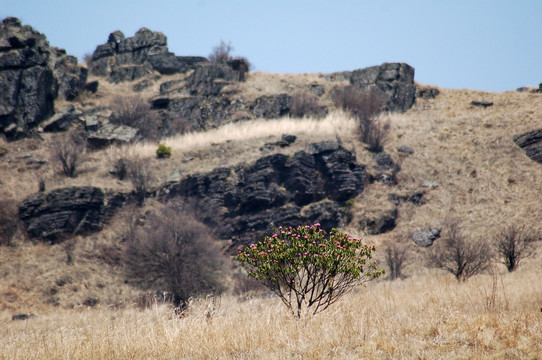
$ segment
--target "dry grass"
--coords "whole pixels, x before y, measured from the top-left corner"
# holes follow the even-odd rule
[[[244,301],[230,296],[193,302],[186,317],[177,318],[168,307],[158,306],[142,311],[131,308],[91,310],[82,309],[42,315],[29,320],[9,322],[9,313],[0,313],[0,337],[3,343],[0,353],[0,359],[44,358],[51,359],[272,359],[292,358],[297,359],[353,359],[366,358],[445,359],[468,358],[517,359],[536,358],[542,355],[542,315],[539,308],[542,301],[541,274],[518,273],[504,276],[479,276],[466,283],[458,283],[450,276],[435,276],[408,279],[403,281],[373,283],[350,294],[323,314],[299,320],[292,318],[277,298],[255,298]]]
[[[20,242],[12,247],[0,247],[0,359],[35,358],[71,359],[146,358],[347,358],[542,358],[542,340],[542,255],[528,259],[511,275],[499,264],[495,275],[478,275],[459,285],[452,276],[421,266],[424,254],[418,247],[403,270],[407,280],[374,282],[346,297],[329,310],[313,318],[295,322],[276,298],[254,298],[247,300],[224,295],[213,315],[208,311],[211,301],[197,301],[184,319],[175,318],[168,308],[160,306],[142,311],[129,306],[140,293],[124,283],[123,269],[100,259],[101,249],[120,247],[125,222],[116,218],[98,234],[77,238],[72,250],[68,247]],[[492,237],[501,225],[516,222],[541,230],[540,217],[542,166],[529,159],[512,141],[513,136],[542,126],[542,95],[516,92],[493,93],[441,89],[441,94],[434,100],[418,100],[416,106],[404,114],[385,114],[382,119],[391,123],[391,134],[385,149],[401,167],[397,185],[373,184],[354,200],[353,219],[346,231],[356,237],[364,235],[359,218],[389,209],[388,194],[407,194],[425,190],[425,205],[400,204],[396,230],[389,233],[364,238],[379,245],[390,239],[411,244],[408,234],[419,227],[440,226],[448,214],[461,219],[466,233],[473,239]],[[314,141],[341,139],[345,147],[355,152],[359,163],[374,173],[371,155],[355,138],[355,122],[343,114],[333,112],[324,119],[284,119],[243,121],[203,133],[193,133],[168,139],[164,142],[173,149],[171,159],[160,160],[155,158],[156,143],[135,144],[125,151],[146,159],[160,180],[178,168],[184,175],[252,161],[271,152],[294,153]],[[77,179],[58,177],[45,165],[35,163],[47,159],[45,150],[53,137],[43,133],[43,140],[30,139],[0,144],[10,152],[0,159],[0,184],[6,194],[17,202],[38,191],[37,171],[45,177],[47,191],[64,186],[95,185],[111,193],[131,190],[131,185],[108,174],[114,149],[92,152]],[[237,96],[256,97],[260,95],[305,90],[311,82],[322,84],[328,91],[333,85],[317,74],[291,75],[255,73],[238,86]],[[112,94],[129,92],[132,84],[113,85],[101,80],[98,94],[84,97],[82,107],[105,104]],[[299,136],[296,142],[285,149],[266,150],[262,145],[279,140],[283,132]],[[163,78],[141,94],[147,99],[157,94],[159,83],[175,76]],[[15,313],[36,313],[38,317],[24,321],[10,321]],[[486,109],[470,106],[471,100],[491,100],[495,105]],[[394,150],[404,144],[416,150],[410,157]],[[91,297],[101,300],[93,310],[81,305]],[[434,188],[423,188],[424,179],[439,184]],[[73,251],[74,262],[67,264],[67,251]],[[151,198],[145,209],[155,206]]]

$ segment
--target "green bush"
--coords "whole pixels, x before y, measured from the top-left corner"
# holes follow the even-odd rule
[[[381,275],[384,271],[377,269],[376,261],[368,262],[372,257],[376,247],[363,244],[360,239],[352,238],[339,230],[333,229],[329,235],[320,228],[320,224],[315,224],[311,226],[287,227],[279,227],[274,235],[266,237],[263,241],[250,245],[240,252],[236,258],[247,271],[249,276],[261,281],[280,297],[283,303],[287,306],[294,316],[301,317],[302,313],[309,312],[315,314],[326,309],[354,286],[368,281]]]
[[[169,158],[171,155],[172,151],[171,147],[167,146],[164,144],[159,144],[159,145],[156,151],[156,156],[159,158]]]

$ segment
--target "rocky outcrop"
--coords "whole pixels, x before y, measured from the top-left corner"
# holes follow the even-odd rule
[[[11,17],[3,20],[0,24],[0,90],[0,133],[4,133],[9,139],[14,139],[28,135],[30,130],[37,126],[41,122],[54,114],[54,100],[58,97],[67,100],[73,100],[80,92],[84,88],[87,76],[87,70],[79,66],[75,57],[67,55],[65,51],[54,47],[50,47],[46,37],[29,26],[23,26],[19,19]]]
[[[233,247],[250,242],[275,226],[284,225],[297,225],[312,222],[319,222],[327,229],[345,224],[348,216],[342,205],[345,201],[358,195],[363,191],[368,179],[364,166],[358,164],[354,155],[337,144],[332,144],[314,144],[311,148],[311,152],[300,151],[291,156],[276,154],[263,157],[253,164],[234,168],[219,168],[209,173],[189,176],[177,182],[166,185],[160,192],[161,197],[167,199],[177,196],[194,199],[199,205],[199,215],[202,220],[216,229],[218,236],[225,239],[233,239]]]
[[[514,137],[514,142],[525,151],[527,156],[533,160],[537,162],[542,163],[542,129],[537,129]]]
[[[86,187],[73,187],[54,190],[48,194],[38,193],[23,201],[19,209],[19,215],[24,224],[29,236],[52,242],[56,242],[73,235],[84,234],[101,230],[105,217],[104,194],[99,188],[88,186]]]
[[[78,120],[81,113],[80,111],[76,111],[74,106],[70,104],[64,107],[56,114],[49,119],[45,121],[41,124],[43,131],[50,132],[56,132],[65,131],[69,129],[71,125],[74,121]]]
[[[97,46],[88,65],[91,75],[108,77],[109,81],[115,83],[139,79],[155,70],[162,74],[172,74],[187,71],[208,60],[204,57],[178,56],[168,51],[166,36],[160,32],[154,32],[146,28],[141,28],[133,37],[125,38],[124,34],[118,30],[110,34],[107,43]]]
[[[258,98],[251,104],[250,109],[255,116],[264,118],[269,119],[277,118],[288,115],[290,111],[292,103],[292,96],[288,94],[281,94],[277,95],[265,95]]]
[[[383,65],[370,67],[353,71],[350,77],[350,84],[364,88],[371,87],[377,87],[383,95],[386,106],[386,110],[403,112],[409,109],[414,104],[416,95],[416,86],[414,82],[414,68],[404,63],[384,63]]]
[[[20,20],[15,18],[5,18],[0,25],[0,90],[0,132],[5,134],[9,138],[15,138],[24,136],[26,132],[54,113],[54,99],[56,95],[56,86],[53,72],[49,65],[49,45],[44,35],[34,30],[29,26],[22,26]]]
[[[57,85],[57,97],[69,101],[73,100],[85,89],[88,72],[88,69],[78,66],[78,62],[76,56],[67,55],[65,50],[53,47],[51,49],[51,64]]]

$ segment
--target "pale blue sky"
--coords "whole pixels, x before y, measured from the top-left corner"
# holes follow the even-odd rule
[[[15,16],[47,36],[51,45],[65,48],[67,52],[80,58],[86,53],[92,53],[98,44],[105,43],[110,32],[119,29],[129,38],[141,27],[163,32],[167,36],[169,49],[177,55],[207,55],[220,40],[231,41],[235,54],[247,57],[254,64],[254,70],[277,73],[330,72],[356,69],[388,62],[406,62],[415,68],[417,82],[448,88],[463,88],[491,91],[513,90],[521,86],[538,86],[542,81],[542,0],[457,0],[451,1],[381,0],[296,0],[156,0],[152,1],[134,0],[0,0],[0,18]]]

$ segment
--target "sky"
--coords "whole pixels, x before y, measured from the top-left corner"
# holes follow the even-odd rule
[[[82,59],[85,54],[91,54],[97,46],[106,42],[110,33],[119,29],[129,38],[142,26],[167,35],[169,50],[177,55],[207,56],[220,41],[231,42],[234,55],[246,57],[253,64],[253,70],[274,73],[327,73],[357,69],[389,62],[405,62],[415,68],[415,81],[444,88],[480,90],[498,92],[542,84],[542,1],[538,0],[333,0],[129,0],[0,0],[0,18],[15,16],[45,35],[51,45],[63,48],[70,54]]]

